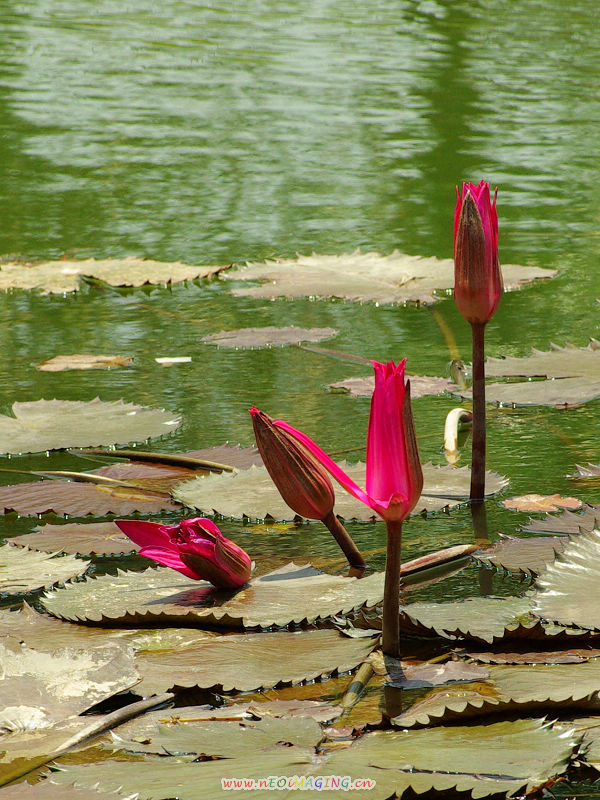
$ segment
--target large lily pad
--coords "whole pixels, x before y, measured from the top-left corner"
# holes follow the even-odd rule
[[[221,692],[244,691],[275,687],[280,684],[296,684],[352,669],[367,657],[376,643],[371,639],[359,639],[343,636],[333,629],[311,631],[256,633],[217,637],[169,652],[139,652],[136,657],[136,665],[143,679],[138,690],[143,694],[158,694],[176,687],[211,689]]]
[[[577,405],[600,397],[600,345],[596,340],[592,340],[586,348],[578,348],[568,345],[562,348],[551,344],[551,350],[546,352],[533,349],[530,356],[522,358],[510,357],[498,359],[489,357],[486,362],[486,376],[544,378],[548,379],[519,383],[490,384],[486,388],[486,401],[520,406],[543,405],[560,407]],[[470,392],[460,392],[461,397],[470,397]]]
[[[0,511],[4,513],[14,511],[23,516],[39,515],[51,512],[59,516],[83,517],[88,515],[103,516],[110,514],[126,516],[139,512],[148,514],[176,510],[181,507],[166,495],[122,486],[109,486],[58,480],[43,480],[36,482],[19,484],[0,487]]]
[[[522,538],[501,535],[498,542],[490,548],[472,555],[476,560],[486,565],[513,573],[519,573],[529,576],[538,574],[545,569],[548,564],[553,562],[557,553],[562,553],[564,541],[559,537],[536,537]]]
[[[211,475],[179,484],[173,491],[174,498],[190,508],[196,508],[207,514],[218,513],[226,517],[260,519],[267,517],[280,521],[290,521],[298,518],[296,513],[286,505],[272,481],[265,467],[255,467],[232,474]],[[455,506],[469,499],[470,473],[469,468],[439,467],[428,463],[423,466],[424,482],[423,494],[412,513],[416,514],[422,511],[437,511],[448,506]],[[345,519],[370,520],[377,518],[371,509],[341,489],[336,494],[335,514]],[[365,485],[366,471],[364,463],[350,465],[346,462],[340,462],[340,467],[359,485]],[[501,490],[507,484],[507,479],[489,471],[486,475],[486,492],[491,495]]]
[[[88,563],[70,556],[54,557],[48,554],[30,550],[24,550],[7,544],[0,548],[0,594],[20,594],[38,590],[42,588],[48,588],[58,583],[64,583],[73,578],[83,575],[88,567]]]
[[[451,259],[426,258],[402,254],[396,251],[386,256],[373,252],[363,253],[356,251],[350,254],[298,256],[294,259],[283,259],[262,263],[250,262],[240,269],[223,273],[225,279],[237,281],[261,281],[261,285],[248,288],[235,287],[232,291],[233,295],[269,298],[280,297],[316,297],[321,298],[338,297],[350,300],[371,301],[383,304],[414,302],[430,304],[438,301],[435,291],[452,289],[454,282],[454,265]],[[557,271],[503,264],[504,283],[507,290],[537,278],[552,277]]]
[[[228,265],[218,266],[191,266],[178,262],[168,263],[129,257],[124,259],[84,260],[65,260],[46,262],[36,264],[18,263],[5,263],[0,266],[0,290],[15,289],[41,289],[44,294],[72,292],[78,290],[82,276],[92,277],[114,286],[140,286],[146,284],[167,284],[207,277],[226,269]]]
[[[546,568],[536,582],[539,589],[533,597],[533,610],[539,617],[568,625],[575,625],[590,629],[600,630],[600,530],[595,529],[572,538],[565,542],[562,555]]]
[[[434,688],[412,706],[394,719],[394,723],[402,727],[422,726],[444,723],[461,718],[469,718],[496,712],[543,713],[545,709],[555,713],[560,708],[600,709],[598,694],[600,690],[600,661],[590,661],[585,664],[488,665],[489,678],[471,683],[464,683],[454,686]]]
[[[74,555],[113,555],[124,554],[139,551],[139,546],[134,543],[111,521],[101,523],[70,523],[63,525],[53,525],[49,524],[38,527],[33,532],[14,537],[10,540],[11,544],[45,552],[54,553],[61,551]]]
[[[585,505],[582,513],[574,513],[568,510],[558,516],[549,514],[540,520],[536,519],[523,526],[523,530],[536,533],[541,532],[559,534],[563,535],[568,534],[576,534],[583,531],[591,531],[596,527],[600,526],[600,506],[596,505]]]
[[[263,750],[258,759],[255,753],[245,753],[236,758],[198,763],[177,763],[176,758],[153,759],[145,766],[126,762],[84,766],[67,766],[51,776],[51,781],[62,785],[93,786],[99,783],[107,791],[120,787],[128,794],[139,792],[139,800],[176,795],[181,800],[201,800],[229,795],[230,791],[223,791],[221,778],[257,780],[251,796],[263,800],[273,796],[273,788],[258,789],[258,781],[272,776],[290,776],[290,788],[278,788],[277,796],[287,800],[297,796],[299,788],[315,791],[327,785],[327,797],[338,800],[349,796],[349,784],[332,783],[334,776],[348,776],[351,781],[366,779],[371,783],[355,794],[377,800],[439,792],[446,797],[458,790],[476,799],[493,795],[514,795],[532,791],[564,772],[579,738],[571,732],[554,728],[542,720],[534,720],[441,728],[433,730],[379,731],[368,733],[350,747],[327,756],[317,757],[312,748],[274,746]]]
[[[42,400],[30,402],[15,402],[12,407],[14,417],[0,415],[0,453],[40,452],[46,450],[99,445],[124,444],[164,435],[176,429],[181,423],[180,417],[164,410],[144,407],[122,401],[104,402],[97,398],[91,401]]]
[[[339,331],[331,328],[314,328],[310,329],[302,328],[293,325],[285,327],[270,326],[262,328],[244,328],[211,334],[203,337],[201,341],[221,347],[243,349],[269,347],[278,347],[306,342],[316,342],[335,337]]]
[[[416,399],[428,395],[439,395],[446,391],[452,391],[456,389],[453,383],[447,378],[424,376],[410,375],[411,399]],[[371,375],[363,377],[352,377],[335,383],[329,384],[329,388],[345,390],[352,396],[359,397],[365,396],[370,397],[374,389],[374,376]]]
[[[236,628],[270,627],[313,622],[380,602],[383,596],[383,573],[376,573],[362,580],[324,574],[309,566],[290,565],[250,581],[249,585],[235,592],[219,591],[205,581],[195,581],[167,568],[149,569],[143,572],[121,572],[116,576],[105,575],[82,582],[73,583],[46,596],[42,602],[46,610],[60,618],[76,622],[83,621],[92,624],[168,624]]]

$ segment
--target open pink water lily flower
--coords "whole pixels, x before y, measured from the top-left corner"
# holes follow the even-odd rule
[[[410,387],[404,376],[406,359],[397,365],[392,361],[385,364],[372,361],[375,372],[375,388],[372,396],[367,437],[366,472],[366,490],[361,489],[310,437],[281,420],[274,420],[274,424],[297,438],[348,492],[371,508],[386,521],[402,521],[416,505],[422,490],[423,479],[417,446],[410,402]]]
[[[138,520],[114,520],[119,528],[134,542],[140,546],[140,554],[165,566],[170,567],[193,579],[208,581],[218,588],[238,588],[248,582],[252,567],[251,559],[244,550],[222,534],[216,524],[209,519],[201,517],[183,520],[174,526]]]

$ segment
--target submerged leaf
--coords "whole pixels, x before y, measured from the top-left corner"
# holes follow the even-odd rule
[[[54,557],[46,553],[42,553],[31,550],[26,550],[6,544],[0,548],[0,594],[21,594],[49,587],[83,575],[88,567],[88,563],[70,556]]]
[[[226,517],[260,519],[268,517],[278,521],[293,521],[298,515],[285,504],[265,468],[256,466],[234,474],[211,475],[179,484],[173,492],[174,497],[188,507],[196,508],[207,514],[218,513]],[[424,482],[423,494],[413,510],[413,515],[424,511],[437,511],[448,506],[455,506],[468,500],[471,471],[467,468],[439,467],[428,463],[423,466]],[[335,514],[345,519],[371,520],[377,517],[372,510],[341,489],[336,494]],[[365,463],[351,465],[340,461],[340,467],[358,484],[364,486],[366,475]],[[501,490],[508,481],[496,473],[486,472],[486,493],[492,494]]]
[[[104,402],[97,398],[91,401],[42,400],[30,402],[15,402],[12,407],[14,417],[0,415],[0,453],[40,452],[47,450],[98,445],[123,444],[164,435],[176,429],[181,423],[181,418],[164,410],[144,407],[122,401]],[[69,419],[69,424],[65,426],[65,419]]]
[[[227,347],[239,349],[286,346],[303,342],[317,342],[337,336],[338,331],[331,328],[301,328],[293,325],[285,327],[270,326],[261,328],[244,328],[211,334],[203,337],[200,341],[222,347]]]
[[[46,262],[36,264],[16,263],[3,263],[0,268],[0,290],[16,289],[41,289],[43,293],[63,293],[79,290],[81,276],[94,277],[113,286],[140,286],[146,284],[162,284],[179,282],[212,276],[231,266],[191,266],[178,262],[168,263],[129,257],[124,259],[84,260],[65,260]]]
[[[410,380],[411,390],[411,400],[428,395],[437,395],[441,394],[445,391],[452,391],[456,389],[454,385],[449,379],[436,377],[411,375],[406,377]],[[346,391],[352,396],[358,397],[363,396],[371,396],[374,389],[374,376],[370,376],[349,378],[335,383],[329,384],[329,388],[334,389],[341,389]]]
[[[59,355],[40,363],[35,366],[39,371],[56,372],[68,370],[82,370],[104,368],[122,367],[131,366],[133,362],[133,357],[113,356],[85,354],[75,354],[71,355]]]
[[[85,621],[91,624],[171,624],[232,628],[273,627],[317,621],[380,602],[383,595],[383,573],[377,573],[360,580],[321,573],[308,565],[300,566],[290,565],[250,581],[248,585],[235,592],[218,590],[206,582],[192,580],[168,568],[149,569],[140,573],[121,572],[116,576],[105,575],[72,584],[45,597],[42,605],[53,615],[73,621]]]
[[[451,289],[454,284],[454,265],[451,259],[426,258],[402,254],[396,251],[386,257],[375,252],[362,253],[358,250],[350,254],[336,255],[298,255],[296,259],[281,259],[263,263],[249,262],[242,268],[222,274],[225,279],[237,281],[262,281],[258,287],[232,289],[233,295],[271,298],[276,297],[338,297],[350,300],[371,301],[383,304],[414,302],[433,303],[440,299],[434,293],[439,290]],[[503,264],[504,283],[507,290],[515,288],[526,282],[537,278],[552,277],[557,271]]]

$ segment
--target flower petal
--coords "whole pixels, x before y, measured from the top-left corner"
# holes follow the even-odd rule
[[[203,579],[204,576],[199,574],[186,565],[181,559],[178,553],[172,550],[167,550],[163,548],[150,546],[144,547],[140,550],[139,554],[155,561],[160,564],[178,571],[190,578],[196,580]]]
[[[139,520],[132,520],[116,519],[115,523],[132,541],[141,547],[149,546],[169,549],[176,552],[176,548],[171,544],[169,536],[163,525],[157,523]]]

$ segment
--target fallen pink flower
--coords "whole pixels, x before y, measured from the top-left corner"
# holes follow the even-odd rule
[[[244,550],[222,534],[216,524],[207,518],[200,517],[184,520],[173,526],[138,520],[114,520],[119,528],[134,542],[140,546],[140,554],[165,566],[170,567],[195,580],[207,580],[218,588],[238,588],[248,582],[252,566],[250,558]]]

